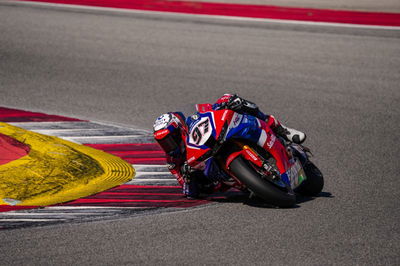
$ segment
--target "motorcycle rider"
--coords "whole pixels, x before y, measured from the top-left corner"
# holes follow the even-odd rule
[[[187,123],[191,118],[186,119],[182,112],[169,112],[158,117],[155,122],[153,127],[154,131],[154,137],[166,154],[168,168],[175,177],[183,189],[183,193],[189,198],[195,198],[199,197],[200,193],[211,193],[217,191],[223,191],[224,187],[222,183],[214,182],[206,177],[202,171],[192,169],[186,162],[186,155],[185,140],[188,133]],[[289,141],[299,144],[303,143],[307,136],[303,132],[289,128],[281,124],[274,116],[265,114],[259,110],[257,105],[234,94],[225,94],[212,105],[213,110],[229,109],[241,114],[251,115],[265,122],[273,130],[275,134]]]

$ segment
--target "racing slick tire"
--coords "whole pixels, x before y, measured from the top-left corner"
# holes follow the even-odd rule
[[[307,161],[303,166],[303,169],[305,173],[307,178],[306,179],[299,187],[295,189],[295,192],[306,196],[316,196],[322,191],[324,184],[324,180],[323,176],[321,172],[311,161]]]
[[[281,190],[277,187],[268,181],[261,178],[259,174],[247,164],[245,160],[240,156],[239,156],[233,160],[230,165],[230,169],[234,176],[240,181],[252,192],[257,196],[261,198],[270,204],[275,206],[282,207],[292,207],[296,202],[296,198],[295,194],[290,194],[287,192]]]

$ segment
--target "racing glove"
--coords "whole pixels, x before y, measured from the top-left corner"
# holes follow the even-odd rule
[[[239,95],[233,94],[229,99],[226,105],[227,105],[227,108],[234,111],[240,111],[242,108],[244,104],[245,100],[238,96]]]
[[[192,167],[186,163],[184,163],[181,167],[181,173],[185,181],[185,182],[190,181],[190,174],[194,171]]]
[[[198,185],[192,173],[196,171],[195,169],[194,169],[186,163],[184,163],[181,167],[181,173],[184,181],[182,189],[183,189],[183,194],[185,194],[187,198],[192,199],[198,198],[199,196],[199,190]]]
[[[226,105],[227,108],[239,113],[244,114],[248,114],[256,117],[265,121],[266,120],[268,119],[268,115],[265,114],[261,112],[256,104],[247,100],[244,99],[235,94],[233,94],[229,99]]]

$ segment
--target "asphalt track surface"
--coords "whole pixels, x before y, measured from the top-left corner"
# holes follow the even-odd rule
[[[3,265],[131,264],[152,265],[211,264],[236,265],[295,264],[302,265],[343,264],[400,265],[400,254],[398,157],[400,84],[400,31],[319,26],[304,26],[225,20],[203,19],[175,15],[123,14],[112,12],[61,10],[0,5],[0,105],[100,121],[108,121],[150,129],[154,119],[161,113],[171,110],[181,110],[190,114],[195,103],[212,101],[225,92],[235,92],[258,103],[261,109],[273,114],[288,125],[306,131],[308,135],[307,144],[315,154],[315,162],[325,175],[326,185],[320,197],[300,200],[296,209],[275,209],[246,204],[240,199],[188,210],[139,216],[123,219],[0,231],[1,247],[0,260]]]

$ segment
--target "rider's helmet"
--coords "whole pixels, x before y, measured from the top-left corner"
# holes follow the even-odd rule
[[[187,133],[187,128],[184,115],[180,112],[173,112],[164,114],[157,118],[153,126],[155,139],[166,153],[172,156],[176,154],[182,153],[184,146],[183,137],[184,139]]]

